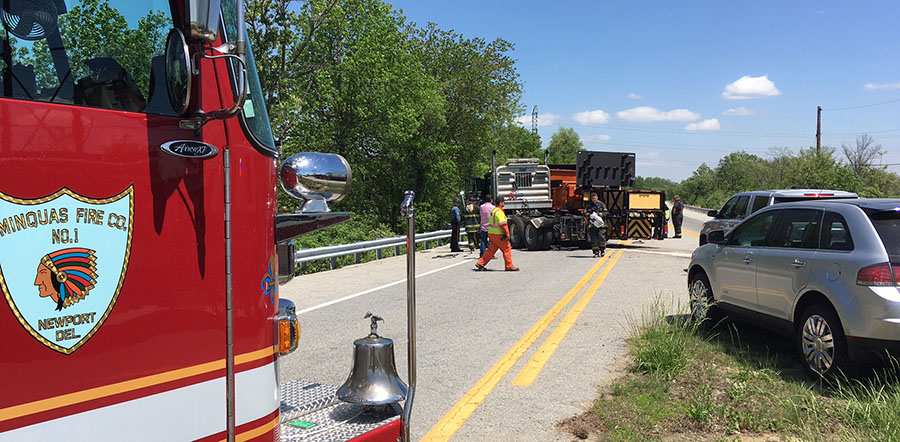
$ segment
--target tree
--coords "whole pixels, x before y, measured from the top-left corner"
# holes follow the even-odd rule
[[[666,192],[666,199],[672,199],[679,191],[679,183],[668,179],[657,177],[635,177],[635,182],[631,189],[640,190],[662,190]]]
[[[479,176],[487,170],[491,151],[495,149],[502,150],[508,147],[497,144],[510,142],[499,138],[511,135],[509,125],[523,110],[520,101],[522,87],[512,59],[509,54],[514,48],[512,44],[499,38],[489,42],[480,38],[467,38],[454,32],[439,29],[435,23],[428,23],[422,30],[409,26],[407,30],[415,54],[420,60],[425,71],[436,80],[444,99],[443,120],[435,120],[440,126],[423,128],[428,138],[453,147],[449,153],[461,176]]]
[[[864,177],[874,162],[875,158],[885,153],[880,144],[875,144],[873,138],[867,134],[862,134],[857,138],[855,148],[845,143],[842,143],[842,150],[852,170],[860,177]]]
[[[552,136],[547,149],[549,153],[549,162],[552,164],[575,164],[577,152],[585,150],[581,141],[578,135],[573,128],[568,128],[560,127],[558,131]]]
[[[324,25],[327,18],[336,19],[337,15],[331,15],[339,0],[311,0],[302,2],[295,0],[250,0],[246,7],[247,35],[253,48],[261,85],[276,138],[285,138],[292,128],[301,121],[308,94],[318,73],[328,67],[328,61],[337,58],[342,47],[338,42],[318,45],[320,52],[310,55],[312,40],[317,37],[317,31]]]
[[[543,153],[541,146],[540,138],[535,134],[530,131],[515,125],[505,125],[500,127],[496,131],[496,143],[497,157],[499,161],[503,161],[508,158],[537,158],[543,161]]]

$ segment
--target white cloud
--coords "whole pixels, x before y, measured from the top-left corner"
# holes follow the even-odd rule
[[[676,121],[693,121],[701,118],[700,114],[684,109],[677,109],[666,112],[650,107],[642,106],[615,113],[620,118],[632,122]]]
[[[608,123],[609,119],[609,114],[602,110],[597,110],[591,111],[586,111],[578,113],[573,118],[578,122],[583,125],[587,125],[604,124]]]
[[[600,134],[596,135],[590,135],[581,137],[581,141],[585,143],[602,143],[610,140],[612,138],[608,135],[604,134]]]
[[[561,117],[558,115],[550,113],[540,113],[538,116],[538,127],[542,127],[551,126],[557,122]],[[515,121],[518,125],[526,127],[531,127],[532,123],[532,118],[530,114],[516,117]]]
[[[728,116],[739,116],[739,117],[756,115],[759,112],[743,107],[736,108],[731,108],[723,112],[723,115]]]
[[[629,93],[628,96],[629,99],[640,100],[643,98],[643,97],[635,93]]]
[[[724,99],[750,99],[776,96],[781,94],[772,81],[768,79],[767,75],[757,77],[744,76],[732,83],[725,86],[725,90],[721,94]]]
[[[867,90],[893,89],[900,89],[900,82],[895,83],[888,83],[878,84],[868,83],[863,87]]]
[[[690,131],[716,131],[720,130],[720,126],[719,121],[715,118],[711,119],[707,119],[696,123],[692,123],[685,126],[684,129]]]

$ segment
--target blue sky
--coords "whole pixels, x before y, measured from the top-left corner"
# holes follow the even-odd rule
[[[721,157],[738,149],[766,157],[771,146],[784,146],[794,151],[815,145],[816,106],[822,106],[823,145],[840,148],[842,143],[854,144],[859,133],[869,133],[887,152],[881,161],[900,164],[900,1],[839,2],[835,1],[679,1],[509,2],[458,0],[451,2],[404,0],[391,3],[415,23],[437,22],[439,28],[489,40],[500,37],[516,44],[512,54],[524,85],[525,126],[531,128],[531,106],[538,105],[541,138],[545,145],[560,126],[573,127],[589,150],[636,152],[638,175],[684,180],[703,162],[715,166]],[[849,109],[845,108],[893,101],[879,105]],[[890,166],[893,171],[900,172],[900,166]]]

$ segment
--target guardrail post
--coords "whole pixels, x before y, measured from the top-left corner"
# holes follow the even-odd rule
[[[376,250],[376,259],[382,259],[383,255],[381,254],[383,253],[382,250],[384,249],[380,249],[380,248]]]
[[[331,259],[330,257],[330,269],[332,270],[336,268],[337,268],[337,259],[336,257],[332,257]]]
[[[400,254],[400,246],[395,246],[394,249],[395,256],[399,256]]]
[[[359,264],[361,261],[361,253],[357,252],[355,253],[354,254],[354,259],[356,264]]]

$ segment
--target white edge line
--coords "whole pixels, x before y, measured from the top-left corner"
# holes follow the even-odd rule
[[[301,310],[296,312],[297,315],[309,312],[335,304],[361,296],[390,287],[407,282],[406,278],[369,289],[318,305]],[[460,262],[436,269],[420,274],[416,275],[417,279],[428,275],[454,267],[474,260],[474,258],[467,258]]]

